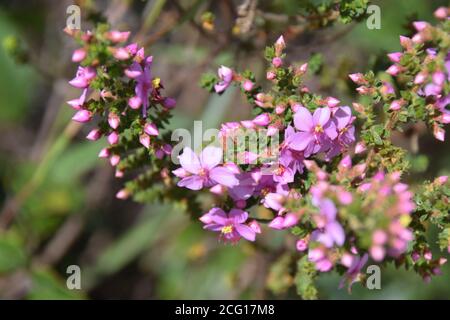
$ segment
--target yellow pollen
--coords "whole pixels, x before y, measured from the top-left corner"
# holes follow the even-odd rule
[[[284,167],[280,165],[275,171],[276,176],[277,175],[281,175],[285,172],[285,168]]]
[[[233,226],[231,225],[227,225],[229,226],[224,226],[221,230],[222,233],[224,234],[228,234],[232,232],[233,230]]]
[[[263,188],[261,191],[262,196],[266,196],[270,191],[270,189],[268,188]]]
[[[323,129],[321,125],[316,125],[315,130],[316,133],[320,133],[323,132]]]

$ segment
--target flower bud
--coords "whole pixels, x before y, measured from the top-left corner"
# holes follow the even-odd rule
[[[82,109],[84,110],[80,110],[77,112],[75,114],[71,119],[77,122],[84,123],[89,122],[92,118],[92,114],[90,111],[86,110]]]

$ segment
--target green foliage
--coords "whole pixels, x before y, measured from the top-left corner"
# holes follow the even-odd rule
[[[297,292],[303,299],[308,300],[318,299],[318,293],[314,283],[317,276],[317,272],[313,263],[309,261],[306,255],[302,257],[297,261],[297,270],[295,278],[295,283],[297,288]]]

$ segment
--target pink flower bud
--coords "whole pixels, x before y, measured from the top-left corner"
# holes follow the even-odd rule
[[[112,30],[112,31],[107,32],[105,36],[107,39],[115,43],[123,42],[127,41],[130,34],[130,32],[129,31],[125,32],[121,32],[116,30]]]
[[[108,136],[107,139],[110,145],[114,145],[118,143],[119,141],[119,136],[117,132],[115,131],[111,132]]]
[[[284,218],[283,227],[285,228],[289,228],[295,226],[298,222],[299,219],[297,215],[293,213],[287,213]]]
[[[72,119],[73,120],[77,122],[84,123],[89,122],[92,118],[92,114],[90,111],[86,110],[78,110],[80,111],[76,112]]]
[[[163,102],[163,106],[168,109],[172,109],[175,108],[176,104],[176,100],[175,99],[170,97],[166,97]]]
[[[448,9],[445,7],[439,7],[436,11],[435,9],[434,15],[437,19],[442,20],[446,19],[448,14]]]
[[[302,238],[304,239],[299,239],[296,243],[296,249],[301,252],[303,252],[303,251],[307,250],[308,246],[308,242],[306,238]]]
[[[282,230],[284,227],[284,218],[280,216],[278,216],[272,220],[269,224],[268,226],[273,229],[280,230]]]
[[[128,105],[133,109],[139,109],[142,103],[142,101],[139,97],[135,96],[135,97],[130,98],[128,102]]]
[[[242,85],[244,90],[248,92],[252,90],[254,85],[252,81],[248,80],[245,80]]]
[[[286,47],[285,41],[283,36],[282,35],[276,40],[275,45],[275,52],[276,56],[280,56],[282,52]]]
[[[80,62],[86,58],[87,54],[85,49],[81,48],[79,48],[74,51],[72,55],[72,61],[77,63]]]
[[[366,83],[366,79],[365,81],[364,76],[362,73],[352,73],[354,74],[349,74],[349,77],[355,84],[360,85]]]
[[[255,123],[253,121],[249,120],[244,120],[240,122],[243,127],[250,129],[255,127]]]
[[[349,155],[345,155],[339,163],[338,165],[339,169],[347,169],[351,168],[352,164],[351,157]]]
[[[270,122],[270,115],[268,113],[264,113],[259,115],[253,119],[253,123],[260,126],[267,126]]]
[[[270,71],[268,72],[267,72],[266,76],[267,80],[274,80],[276,78],[276,74],[274,72]]]
[[[131,55],[136,55],[137,52],[139,48],[138,49],[138,44],[136,43],[132,43],[128,45],[127,44],[126,48]]]
[[[159,135],[159,131],[155,124],[153,123],[146,123],[144,127],[144,132],[151,136],[157,136]]]
[[[282,63],[283,63],[281,58],[280,57],[276,57],[272,59],[272,65],[276,68],[277,68],[281,67]]]
[[[401,71],[401,68],[397,65],[393,64],[395,65],[392,65],[385,71],[389,74],[393,76],[397,76]]]
[[[98,140],[101,136],[101,132],[100,129],[92,129],[88,134],[86,137],[86,139],[93,141],[94,141]]]
[[[362,153],[367,150],[367,148],[364,142],[358,142],[355,147],[355,153],[358,154]]]
[[[424,253],[424,257],[427,261],[431,261],[432,259],[432,255],[431,251],[427,251]]]
[[[326,99],[326,103],[328,107],[333,108],[339,105],[340,102],[341,101],[333,97],[327,97]]]
[[[359,86],[361,87],[356,88],[357,92],[362,95],[366,95],[371,93],[371,91],[368,87],[364,86]]]
[[[425,81],[427,76],[424,72],[421,72],[417,74],[414,80],[414,83],[417,84],[421,84]]]
[[[110,155],[110,150],[108,148],[105,148],[101,149],[98,155],[99,158],[108,158]]]
[[[440,140],[441,141],[445,141],[445,131],[444,129],[440,127],[435,123],[433,126],[433,133],[436,139]]]
[[[425,30],[429,25],[427,22],[421,21],[417,21],[413,22],[413,25],[416,30],[420,32],[421,31]]]
[[[120,156],[118,155],[112,155],[110,158],[110,162],[111,166],[115,166],[119,164],[120,160]]]
[[[130,55],[128,50],[124,48],[114,48],[112,51],[114,57],[118,60],[126,60],[130,58]]]
[[[284,112],[286,108],[286,106],[284,105],[277,105],[275,108],[275,113],[279,115],[284,113]]]
[[[115,173],[115,177],[118,178],[122,178],[124,176],[124,172],[122,170],[116,169]]]
[[[399,37],[400,39],[400,43],[402,47],[406,49],[410,49],[412,45],[412,43],[411,39],[405,36],[401,36]]]
[[[117,114],[110,112],[108,116],[108,120],[109,126],[113,129],[117,129],[120,123],[120,119]]]
[[[372,246],[369,251],[371,256],[375,261],[379,262],[383,260],[385,256],[385,250],[382,246],[374,245],[376,246]]]
[[[404,103],[404,101],[400,99],[398,100],[394,100],[390,105],[389,110],[395,111],[400,110]]]
[[[411,255],[411,257],[414,263],[418,261],[420,259],[420,255],[419,253],[415,251],[415,253],[414,251]]]
[[[146,134],[141,134],[139,138],[140,143],[146,148],[148,149],[150,146],[150,136]]]
[[[119,199],[123,200],[127,199],[130,195],[130,194],[126,189],[122,189],[116,193],[116,198]]]
[[[301,65],[299,69],[300,73],[304,74],[305,73],[307,72],[308,67],[308,63],[305,63]]]
[[[437,184],[442,185],[446,184],[448,180],[448,176],[440,176],[436,178],[435,181]]]
[[[394,53],[390,53],[387,55],[391,62],[397,63],[400,62],[401,58],[403,54],[402,52],[392,52]]]

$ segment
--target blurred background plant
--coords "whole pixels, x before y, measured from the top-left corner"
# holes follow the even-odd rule
[[[291,284],[302,279],[287,276],[294,273],[296,265],[286,253],[296,240],[281,232],[265,233],[260,241],[262,250],[256,250],[250,243],[241,243],[234,247],[220,245],[213,234],[203,232],[201,224],[190,219],[182,205],[158,204],[142,205],[113,198],[122,183],[114,179],[111,167],[96,156],[104,142],[91,143],[84,139],[89,129],[71,122],[72,110],[65,102],[78,95],[66,82],[73,77],[76,66],[69,61],[75,45],[62,31],[67,19],[66,8],[73,3],[81,7],[83,31],[92,28],[92,21],[102,16],[116,29],[129,30],[156,60],[155,73],[168,84],[165,93],[178,101],[170,127],[191,129],[194,120],[202,120],[204,128],[216,127],[223,122],[249,118],[251,110],[234,87],[218,98],[201,89],[198,83],[203,73],[214,70],[221,64],[241,69],[251,68],[261,80],[264,76],[263,48],[282,34],[289,40],[288,58],[291,62],[310,60],[310,71],[317,75],[310,87],[319,92],[351,101],[354,89],[347,76],[350,72],[387,69],[385,53],[399,50],[398,35],[407,33],[408,21],[432,19],[433,10],[442,5],[447,5],[446,1],[398,0],[371,1],[381,7],[381,29],[368,30],[363,16],[368,1],[298,0],[255,1],[167,0],[134,1],[128,0],[100,1],[33,1],[21,2],[5,0],[0,6],[0,37],[4,43],[0,55],[0,254],[0,297],[20,299],[71,298],[79,299],[227,298],[298,298]],[[338,288],[339,276],[333,273],[322,276],[318,282],[320,298],[399,298],[450,298],[450,267],[443,267],[443,275],[426,285],[419,276],[390,267],[382,270],[382,290],[369,290],[355,284],[352,295]],[[412,182],[450,173],[449,139],[441,144],[418,125],[393,138],[396,144],[421,152],[410,159],[414,174],[409,178]],[[66,286],[66,267],[73,264],[81,266],[83,290],[68,290]]]

